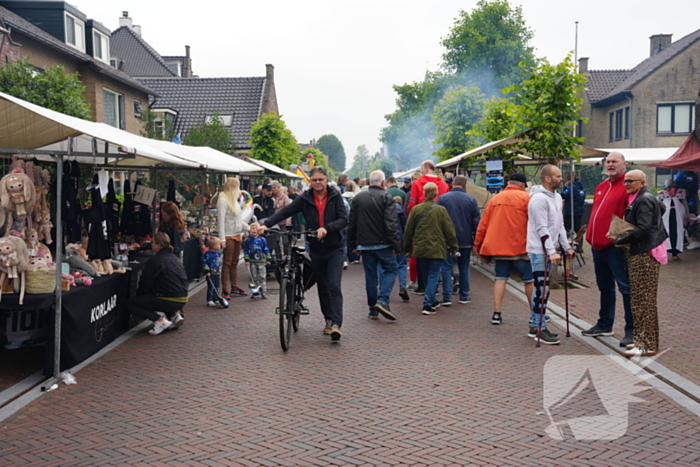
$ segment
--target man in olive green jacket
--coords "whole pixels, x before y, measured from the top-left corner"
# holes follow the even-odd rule
[[[406,227],[404,239],[404,249],[406,256],[417,257],[419,274],[423,275],[423,282],[426,286],[422,314],[427,315],[435,314],[439,303],[436,298],[438,279],[441,266],[448,254],[459,255],[459,250],[454,225],[446,209],[434,203],[438,192],[437,185],[431,182],[425,185],[424,189],[425,201],[414,207],[411,211]]]

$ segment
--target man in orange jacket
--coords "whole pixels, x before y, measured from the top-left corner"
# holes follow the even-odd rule
[[[478,255],[487,261],[495,260],[494,308],[491,323],[498,326],[502,323],[501,309],[508,279],[513,268],[517,270],[525,287],[528,303],[531,303],[534,284],[531,265],[526,249],[528,221],[528,206],[530,197],[524,188],[527,182],[525,175],[520,173],[515,173],[509,177],[508,186],[500,193],[490,200],[485,209],[478,227],[474,244],[474,249]]]

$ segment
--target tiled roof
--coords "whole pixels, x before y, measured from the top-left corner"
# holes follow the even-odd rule
[[[0,18],[4,23],[20,33],[30,37],[37,41],[75,58],[85,63],[89,63],[97,72],[104,74],[118,81],[147,94],[153,95],[154,91],[130,76],[101,61],[94,58],[68,45],[19,16],[3,7],[0,7]]]
[[[127,26],[122,26],[113,32],[111,36],[110,49],[112,57],[118,57],[122,62],[120,69],[127,74],[136,78],[159,77],[175,77],[176,75],[168,68],[163,59],[152,47],[131,28]]]
[[[619,82],[606,94],[598,100],[602,100],[611,98],[625,91],[631,91],[634,86],[660,68],[670,60],[686,50],[687,48],[700,39],[700,29],[672,43],[667,47],[654,55],[646,59],[629,71],[627,76]]]
[[[587,82],[585,86],[590,103],[595,103],[601,100],[609,94],[611,90],[615,88],[620,83],[624,81],[632,72],[631,70],[590,70],[587,75]]]
[[[204,123],[207,116],[216,112],[220,115],[232,115],[231,133],[237,149],[249,148],[250,131],[253,124],[260,116],[265,81],[265,77],[249,77],[247,78],[192,78],[170,79],[147,79],[141,80],[148,86],[157,91],[160,96],[152,103],[151,108],[168,108],[176,110],[178,114],[174,129],[176,133],[181,131],[184,136],[189,128]]]

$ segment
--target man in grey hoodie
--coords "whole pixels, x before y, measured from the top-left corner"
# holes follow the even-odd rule
[[[558,264],[561,258],[556,249],[559,244],[569,257],[573,258],[575,253],[568,243],[562,215],[562,197],[554,191],[562,185],[562,177],[560,169],[554,165],[548,164],[543,167],[540,174],[542,185],[533,186],[530,192],[531,198],[528,208],[528,222],[527,251],[531,261],[535,286],[535,292],[532,298],[532,307],[531,318],[528,336],[537,339],[538,335],[538,327],[541,331],[539,338],[542,343],[553,345],[560,343],[558,335],[549,331],[545,320],[539,318],[544,315],[549,294],[549,278],[545,284],[544,278],[546,266],[548,277],[551,270],[552,264]]]

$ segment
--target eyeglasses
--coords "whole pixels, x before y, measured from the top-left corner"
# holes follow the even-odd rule
[[[624,185],[625,184],[628,184],[639,181],[643,181],[640,179],[627,179],[623,180]]]
[[[326,180],[326,178],[318,178],[314,179],[310,179],[311,182],[322,182]]]

